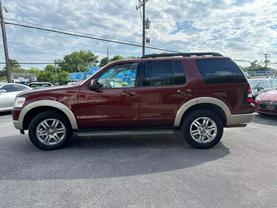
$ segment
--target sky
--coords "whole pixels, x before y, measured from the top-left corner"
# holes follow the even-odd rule
[[[271,62],[277,62],[277,0],[157,0],[149,0],[146,4],[146,15],[151,21],[151,27],[147,34],[151,40],[150,45],[182,52],[214,51],[235,59],[250,60],[257,60],[263,63],[265,53],[269,53]],[[32,0],[2,0],[4,5],[8,12],[3,14],[8,22],[15,20],[20,23],[26,22],[79,33],[83,33],[101,37],[137,43],[141,43],[141,36],[142,24],[140,10],[136,11],[137,0],[118,0],[114,1],[108,0]],[[105,56],[108,47],[110,55],[141,56],[141,48],[92,40],[14,26],[6,25],[10,57],[20,62],[52,62],[76,50],[90,50],[101,57]],[[0,61],[4,61],[3,45],[1,40]],[[161,52],[146,48],[146,53],[159,53]],[[272,68],[277,68],[277,64],[272,64]],[[44,67],[42,64],[36,67]],[[244,65],[249,63],[238,63]],[[28,68],[30,65],[22,66]]]

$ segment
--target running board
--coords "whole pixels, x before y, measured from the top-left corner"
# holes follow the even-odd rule
[[[74,131],[75,135],[82,137],[99,136],[123,136],[142,135],[155,135],[159,134],[168,135],[177,134],[178,132],[178,130],[170,129],[166,130],[115,130],[107,131],[109,130],[97,131],[79,131],[75,132]]]

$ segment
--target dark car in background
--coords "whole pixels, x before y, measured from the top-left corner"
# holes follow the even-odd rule
[[[275,78],[258,78],[254,79],[249,79],[248,81],[250,85],[252,90],[253,96],[255,98],[261,93],[275,89],[277,89],[277,79]]]

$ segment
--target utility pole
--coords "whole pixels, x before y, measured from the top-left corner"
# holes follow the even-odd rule
[[[264,61],[265,65],[265,69],[267,69],[268,63],[270,62],[268,58],[270,58],[270,54],[266,53],[264,54],[265,60]]]
[[[139,4],[136,8],[137,10],[141,8],[142,8],[142,56],[146,55],[145,54],[145,39],[146,41],[145,34],[145,27],[146,23],[145,10],[145,4],[146,4],[148,0],[139,0]]]
[[[107,48],[107,58],[109,61],[109,48]]]
[[[2,1],[0,0],[0,17],[2,33],[3,44],[5,57],[6,65],[6,70],[7,80],[10,84],[11,81],[10,70],[10,63],[8,49],[7,39],[5,26],[3,12]]]

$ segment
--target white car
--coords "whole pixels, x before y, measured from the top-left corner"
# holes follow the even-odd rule
[[[21,84],[11,83],[0,83],[0,112],[2,112],[11,111],[13,107],[16,96],[18,94],[21,92],[28,90],[31,90],[31,88],[27,86]]]

